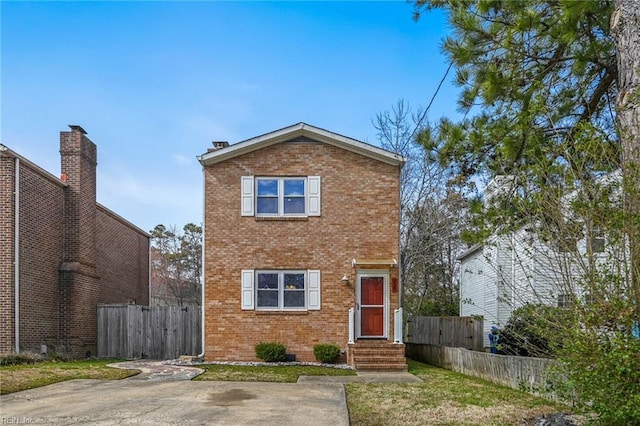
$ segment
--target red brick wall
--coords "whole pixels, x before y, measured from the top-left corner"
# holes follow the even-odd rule
[[[135,301],[139,304],[148,304],[148,237],[141,231],[106,209],[96,205],[96,175],[97,149],[80,128],[74,126],[70,132],[61,132],[61,152],[62,172],[66,174],[67,185],[25,160],[21,161],[20,184],[20,350],[39,350],[40,344],[48,344],[50,348],[79,357],[96,353],[96,311],[98,303],[124,303]],[[13,271],[14,223],[14,154],[0,157],[0,280],[0,353],[14,351],[14,275]]]
[[[64,190],[61,182],[56,182],[22,163],[20,177],[20,350],[38,351],[41,344],[51,345],[57,343],[58,331],[58,269],[62,261],[62,246],[64,197]]]
[[[130,225],[105,208],[99,206],[97,213],[96,231],[97,249],[97,267],[100,278],[100,292],[97,303],[124,303],[128,302],[145,305],[149,303],[149,238],[147,234]]]
[[[14,257],[14,205],[13,201],[15,160],[10,157],[6,157],[0,154],[0,353],[11,352],[14,347],[14,312],[13,308],[14,292],[14,271],[13,267]]]
[[[353,258],[381,259],[398,258],[398,202],[399,168],[330,145],[312,142],[288,142],[261,149],[205,168],[205,307],[206,359],[211,360],[255,360],[253,345],[261,341],[280,341],[286,345],[288,353],[295,353],[298,360],[313,361],[313,345],[317,343],[334,343],[346,350],[348,335],[348,309],[355,305],[355,271],[350,264]],[[322,216],[299,220],[258,220],[254,217],[240,217],[240,176],[261,176],[321,176]],[[322,310],[297,313],[241,311],[241,269],[320,269]],[[390,293],[390,316],[398,304],[398,293]],[[344,286],[340,280],[345,273],[350,276],[351,286]],[[397,277],[397,269],[391,269],[390,278]]]

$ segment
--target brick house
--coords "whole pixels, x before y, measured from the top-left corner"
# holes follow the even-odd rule
[[[260,342],[282,342],[297,361],[314,361],[313,346],[318,343],[334,343],[343,350],[342,360],[360,369],[406,369],[402,339],[402,318],[397,260],[399,255],[399,176],[404,160],[401,156],[350,138],[302,123],[230,145],[226,142],[214,142],[214,147],[199,158],[203,166],[205,199],[204,226],[204,351],[206,360],[255,360],[254,345]]]
[[[60,132],[61,178],[56,177],[5,146],[0,144],[0,305],[0,353],[41,350],[41,345],[47,345],[49,349],[79,357],[96,354],[96,309],[98,303],[130,303],[147,304],[149,295],[149,235],[105,207],[96,202],[96,180],[97,148],[80,126],[70,126],[72,131]]]

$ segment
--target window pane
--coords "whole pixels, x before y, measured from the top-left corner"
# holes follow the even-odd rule
[[[284,214],[305,214],[305,199],[302,197],[288,197],[284,199]]]
[[[258,179],[257,184],[257,192],[258,196],[278,196],[278,179]]]
[[[290,290],[295,289],[300,290],[304,290],[304,278],[305,278],[304,274],[296,274],[284,273],[284,286],[285,290]]]
[[[273,289],[278,290],[278,273],[258,273],[258,289]]]
[[[302,179],[299,180],[297,179],[294,180],[288,179],[284,181],[284,196],[305,196],[305,181]]]
[[[278,307],[278,290],[258,290],[257,295],[257,307]]]
[[[605,244],[605,239],[600,237],[596,237],[591,240],[591,248],[594,253],[600,253],[604,252]]]
[[[278,214],[278,202],[277,198],[267,197],[268,198],[261,197],[257,197],[257,214]]]
[[[288,290],[290,291],[285,290],[284,295],[284,307],[290,308],[297,307],[305,307],[305,299],[304,301],[305,292],[298,290]]]

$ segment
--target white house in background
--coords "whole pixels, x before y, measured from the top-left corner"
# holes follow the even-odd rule
[[[591,252],[598,263],[610,258],[611,250],[605,248],[605,237],[592,232],[589,238],[585,237],[568,240],[542,241],[532,227],[524,227],[514,232],[505,234],[494,234],[481,244],[473,246],[457,257],[461,264],[460,273],[460,316],[482,316],[484,320],[484,346],[489,347],[488,335],[493,325],[504,327],[514,310],[528,303],[563,306],[573,297],[581,298],[582,292],[575,279],[580,276],[580,259],[584,259],[587,252]],[[501,176],[489,183],[485,196],[485,203],[489,203],[498,193],[503,194],[511,187],[509,178]],[[617,186],[620,174],[612,174],[607,177],[605,183]],[[577,193],[573,192],[564,197],[568,204]]]

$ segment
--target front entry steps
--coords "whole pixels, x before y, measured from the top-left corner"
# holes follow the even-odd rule
[[[386,340],[358,340],[355,344],[348,344],[347,360],[349,364],[359,371],[378,371],[382,372],[387,371],[407,371],[408,368],[405,356],[405,345],[392,343]]]

